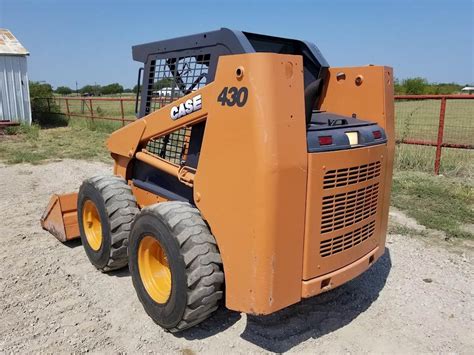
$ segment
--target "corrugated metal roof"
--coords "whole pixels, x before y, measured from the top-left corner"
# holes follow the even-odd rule
[[[23,46],[9,30],[0,28],[0,55],[27,55],[30,53]]]

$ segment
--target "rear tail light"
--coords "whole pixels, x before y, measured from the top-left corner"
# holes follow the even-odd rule
[[[380,130],[376,130],[372,132],[373,134],[374,139],[380,139],[382,138],[382,134]]]
[[[330,145],[333,144],[332,136],[320,136],[318,137],[319,143],[320,146],[326,145]]]

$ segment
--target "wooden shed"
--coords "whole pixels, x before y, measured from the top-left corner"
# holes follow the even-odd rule
[[[27,69],[27,58],[29,53],[8,29],[0,29],[0,122],[4,124],[10,122],[16,122],[20,123],[31,124],[31,111],[28,76]]]

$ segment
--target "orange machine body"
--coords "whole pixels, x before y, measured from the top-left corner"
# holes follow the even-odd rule
[[[393,75],[391,68],[380,66],[330,68],[315,45],[306,42],[222,29],[214,32],[134,46],[134,58],[144,64],[139,119],[113,133],[106,143],[114,161],[114,174],[126,178],[140,207],[180,198],[195,205],[215,236],[224,267],[226,307],[251,314],[268,314],[343,284],[365,271],[384,253],[390,195],[394,149]],[[76,206],[77,194],[54,195],[41,220],[41,225],[63,242],[79,236]],[[347,142],[332,149],[316,149],[308,143],[321,138],[321,110],[327,112],[327,131],[333,130]],[[376,127],[377,131],[367,129],[361,144],[350,120],[365,127]],[[180,146],[178,150],[165,151],[169,140]],[[383,139],[376,141],[375,133]]]
[[[214,81],[131,124],[113,133],[107,143],[115,162],[114,173],[128,179],[140,206],[165,201],[166,197],[151,193],[134,185],[130,178],[131,167],[135,161],[140,160],[175,177],[184,184],[193,188],[193,201],[210,227],[217,241],[223,262],[226,286],[226,307],[252,314],[268,314],[337,286],[360,274],[384,253],[390,193],[394,146],[392,70],[388,67],[374,66],[351,68],[330,68],[328,82],[320,101],[321,109],[344,115],[356,115],[377,123],[387,133],[387,143],[341,151],[308,153],[304,112],[303,62],[300,56],[265,53],[220,56]],[[189,127],[206,120],[198,168],[194,169],[167,161],[146,151],[147,142],[185,127]],[[222,105],[217,101],[223,87],[247,87],[248,101],[242,107]],[[170,109],[196,96],[201,94],[202,108],[177,119],[170,117]]]

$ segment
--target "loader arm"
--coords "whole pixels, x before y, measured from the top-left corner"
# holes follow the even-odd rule
[[[112,133],[107,142],[107,148],[111,153],[115,160],[114,173],[122,176],[126,178],[126,170],[129,162],[134,157],[140,160],[145,156],[143,154],[136,156],[140,151],[140,147],[144,146],[150,139],[164,136],[177,130],[180,128],[194,125],[205,120],[208,115],[208,108],[211,101],[214,105],[216,96],[215,90],[217,84],[213,82],[200,89],[178,99],[160,109]],[[176,120],[171,119],[170,114],[171,108],[186,104],[187,101],[199,95],[201,96],[201,108]],[[176,169],[176,165],[158,157],[154,156],[152,158],[159,167],[165,170]],[[146,160],[150,162],[150,158]]]

